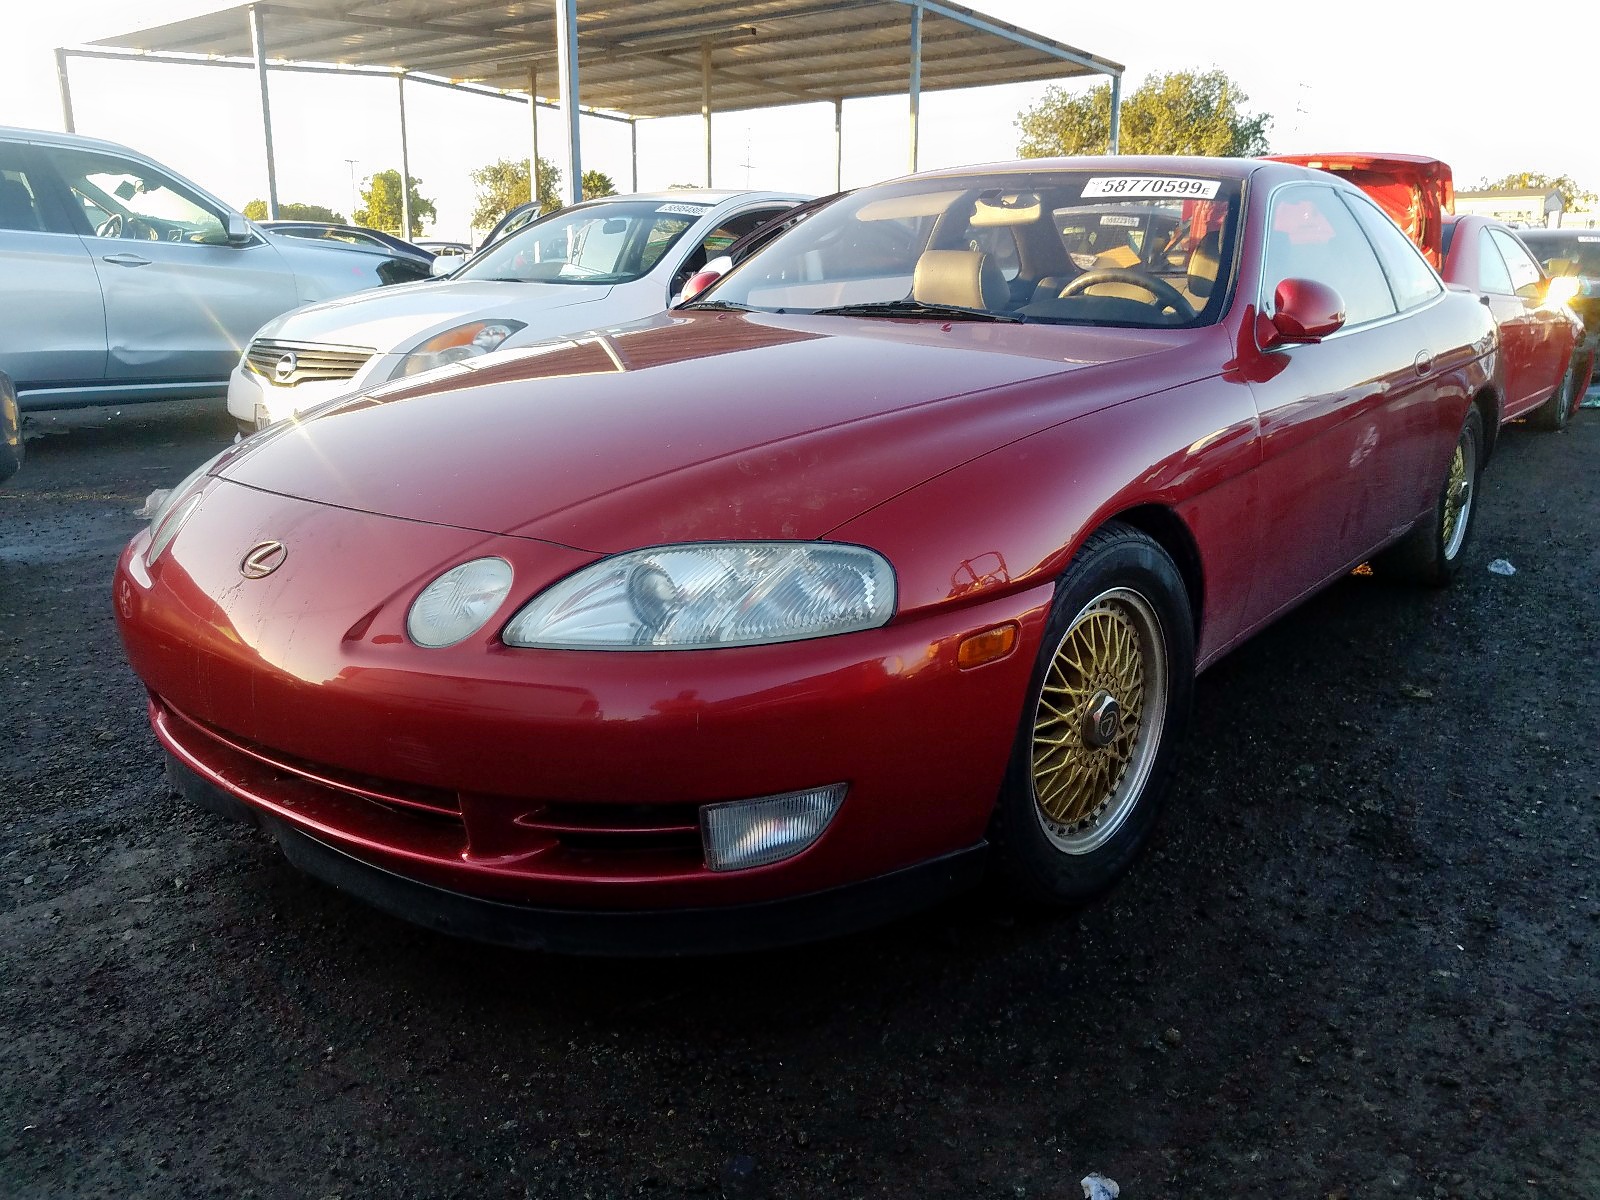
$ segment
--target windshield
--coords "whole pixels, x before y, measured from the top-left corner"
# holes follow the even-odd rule
[[[456,279],[487,279],[568,284],[613,284],[638,279],[650,271],[693,224],[710,209],[703,204],[632,200],[579,207],[556,212],[526,226],[488,247],[452,276]]]
[[[1600,278],[1600,229],[1588,230],[1530,230],[1519,230],[1522,240],[1541,262],[1547,273],[1553,276],[1576,275]]]
[[[954,318],[1135,327],[1188,327],[1216,322],[1231,288],[1232,244],[1241,188],[1237,180],[1056,170],[921,178],[862,189],[826,206],[755,253],[696,303],[774,312]]]

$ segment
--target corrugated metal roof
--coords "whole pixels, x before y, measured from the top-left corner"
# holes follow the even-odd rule
[[[689,0],[578,0],[579,104],[640,117],[697,114],[702,102],[701,45],[711,43],[711,102],[715,112],[907,92],[909,84],[911,4],[906,0],[739,0],[715,5]],[[532,68],[541,97],[557,94],[555,5],[549,0],[276,0],[261,5],[268,60],[378,67],[526,92]],[[921,86],[924,91],[1120,73],[1121,65],[945,1],[924,7]],[[247,6],[242,5],[98,41],[98,47],[249,59],[252,49]]]

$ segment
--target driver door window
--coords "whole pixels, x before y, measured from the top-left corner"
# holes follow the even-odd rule
[[[40,147],[72,194],[76,211],[81,214],[85,231],[100,237],[190,244],[227,245],[224,220],[173,180],[148,165],[97,152],[64,148]]]

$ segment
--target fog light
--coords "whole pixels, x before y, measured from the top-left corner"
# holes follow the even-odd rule
[[[847,790],[845,783],[757,799],[703,806],[699,812],[707,867],[716,871],[736,870],[775,863],[794,856],[814,843],[834,816]]]

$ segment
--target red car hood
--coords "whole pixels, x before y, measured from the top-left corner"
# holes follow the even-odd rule
[[[220,470],[230,480],[267,491],[388,516],[535,538],[596,552],[699,539],[820,537],[870,507],[1019,436],[1172,383],[1176,374],[1120,368],[1129,359],[1170,362],[1173,373],[1195,359],[1182,349],[1210,331],[1077,330],[1045,326],[706,313],[672,312],[617,330],[487,356],[468,366],[381,388],[247,447]]]
[[[1417,155],[1361,153],[1326,153],[1318,154],[1267,156],[1274,160],[1325,170],[1341,176],[1370,195],[1422,251],[1436,270],[1442,267],[1442,217],[1454,211],[1453,175],[1450,167],[1439,160]]]

